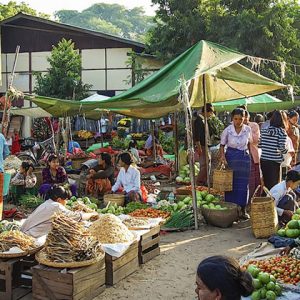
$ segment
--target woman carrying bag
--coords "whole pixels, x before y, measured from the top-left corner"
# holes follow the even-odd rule
[[[251,160],[249,152],[249,143],[252,141],[251,128],[244,124],[245,114],[245,110],[240,108],[235,108],[231,114],[232,122],[223,132],[221,136],[220,154],[221,158],[221,163],[227,165],[233,172],[233,187],[231,192],[225,192],[225,201],[235,203],[241,207],[242,215],[242,219],[249,219],[249,216],[246,211],[246,207],[248,202],[249,186],[250,166]],[[226,152],[224,151],[226,146]]]

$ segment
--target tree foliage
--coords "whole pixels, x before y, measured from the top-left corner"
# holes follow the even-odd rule
[[[40,73],[35,73],[37,82],[35,91],[38,95],[58,98],[63,99],[82,99],[86,97],[87,93],[91,86],[86,84],[83,84],[81,80],[81,57],[78,51],[74,47],[74,43],[70,40],[62,39],[57,46],[54,46],[52,50],[51,55],[48,59],[50,66],[47,74],[43,75]]]
[[[147,41],[148,45],[148,50],[167,61],[173,58],[201,39],[209,40],[250,55],[281,61],[293,64],[300,64],[300,7],[298,2],[294,0],[198,0],[152,0],[153,3],[158,5],[158,10],[154,20],[155,26],[148,33]],[[280,64],[262,64],[260,70],[262,74],[280,81]],[[294,67],[287,64],[285,83],[300,86],[300,67],[296,73]]]
[[[29,7],[25,2],[20,2],[22,3],[18,4],[14,1],[11,1],[7,3],[9,4],[0,4],[0,21],[13,16],[21,12],[27,14],[34,15],[32,16],[37,16],[45,18],[49,18],[50,16],[46,14],[37,12],[37,11]]]
[[[98,3],[80,12],[73,10],[59,10],[55,15],[60,22],[81,27],[88,29],[95,30],[128,38],[138,40],[143,40],[145,34],[152,24],[152,18],[144,14],[143,8],[139,7],[131,9],[126,9],[123,5],[113,4]]]

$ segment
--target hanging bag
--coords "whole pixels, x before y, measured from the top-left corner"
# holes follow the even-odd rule
[[[219,166],[214,170],[213,177],[213,188],[218,191],[223,192],[227,192],[232,191],[233,187],[233,170],[229,169],[223,164],[219,164]]]
[[[251,215],[251,224],[253,233],[256,238],[267,238],[276,233],[278,226],[278,218],[274,200],[269,190],[265,187],[262,188],[266,194],[265,198],[260,196],[258,198],[256,195],[261,186],[258,186],[253,195],[252,199],[250,217]]]

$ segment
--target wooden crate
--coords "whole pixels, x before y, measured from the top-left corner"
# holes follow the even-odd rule
[[[141,238],[139,242],[139,262],[140,264],[144,264],[147,262],[160,254],[160,249],[159,245],[160,239],[160,226],[158,225],[150,230],[150,231],[141,236]]]
[[[138,254],[138,242],[134,242],[124,254],[119,258],[106,254],[105,258],[106,268],[106,285],[112,286],[136,271],[139,267]]]
[[[46,299],[55,300],[87,300],[92,299],[103,292],[105,288],[105,261],[104,259],[90,266],[79,268],[69,269],[55,268],[39,265],[33,267],[33,284],[32,289],[33,299],[46,300]]]
[[[31,293],[32,276],[30,268],[38,263],[34,260],[34,255],[32,256],[8,259],[0,259],[0,300],[20,299],[27,294]],[[21,285],[29,287],[27,288],[19,288]]]

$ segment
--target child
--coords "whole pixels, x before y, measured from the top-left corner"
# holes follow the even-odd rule
[[[298,205],[296,201],[297,197],[294,191],[300,183],[300,173],[294,170],[292,170],[287,173],[285,180],[275,185],[270,191],[271,195],[275,199],[275,203],[280,222],[285,224],[290,221]]]
[[[14,129],[14,133],[12,139],[12,146],[11,151],[13,155],[15,155],[21,151],[20,140],[19,134],[17,129]]]

